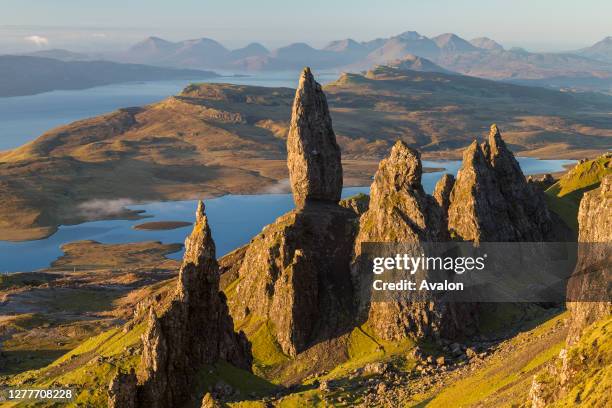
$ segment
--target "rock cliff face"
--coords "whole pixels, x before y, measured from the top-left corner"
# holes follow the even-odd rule
[[[203,365],[213,363],[221,359],[240,367],[249,370],[252,362],[249,343],[242,333],[236,334],[233,327],[233,322],[229,314],[224,295],[219,290],[219,269],[215,256],[215,246],[204,210],[204,205],[200,201],[196,215],[196,221],[191,236],[185,241],[185,253],[174,296],[158,317],[152,307],[149,311],[148,326],[143,336],[143,351],[138,389],[134,396],[134,406],[139,407],[168,408],[182,405],[191,396],[197,373]],[[116,400],[126,399],[126,395],[115,395]]]
[[[612,246],[612,174],[604,177],[599,188],[585,193],[581,201],[578,215],[579,229],[578,241],[585,244],[579,246],[579,256],[575,270],[568,284],[568,299],[580,299],[592,293],[592,300],[599,300],[611,296],[609,284],[612,274],[612,256],[609,251]],[[567,306],[571,313],[568,337],[568,345],[573,344],[580,336],[583,329],[598,320],[612,313],[612,302],[568,302]]]
[[[464,153],[462,167],[459,171],[451,195],[448,213],[448,226],[452,236],[464,240],[490,242],[509,242],[522,241],[529,242],[559,240],[563,239],[555,229],[555,223],[545,204],[543,193],[533,184],[527,182],[513,154],[506,146],[496,126],[492,125],[488,140],[480,145],[475,140]]]
[[[340,198],[343,182],[340,149],[336,141],[325,95],[320,85],[315,80],[309,68],[305,68],[300,78],[293,105],[290,128],[287,140],[288,165],[290,179],[294,200],[297,206],[302,206],[308,201],[323,201],[337,203]]]
[[[250,318],[270,320],[274,336],[284,353],[293,356],[305,350],[316,341],[331,338],[351,324],[353,299],[349,267],[355,230],[357,213],[338,204],[342,186],[342,173],[339,150],[332,127],[325,97],[319,84],[315,82],[309,69],[305,69],[301,76],[293,107],[290,135],[287,142],[288,164],[296,209],[276,220],[253,239],[246,250],[239,272],[239,282],[236,288],[236,300],[232,305],[232,315],[239,320]]]
[[[460,314],[470,314],[470,310],[448,304],[437,304],[433,302],[410,302],[404,299],[380,301],[370,301],[368,294],[371,290],[370,271],[359,271],[362,250],[361,245],[367,242],[414,243],[414,250],[421,254],[420,242],[448,241],[448,236],[443,208],[434,198],[426,194],[421,183],[422,167],[419,153],[399,140],[393,147],[389,156],[381,162],[372,185],[369,209],[361,216],[359,231],[355,243],[355,260],[353,264],[353,274],[360,297],[360,310],[367,315],[367,319],[377,335],[385,339],[396,340],[410,336],[419,337],[433,334],[454,337],[459,331],[460,326],[469,327],[472,319],[464,317],[459,320]],[[447,177],[442,182],[439,192],[440,202],[444,201],[453,179]]]
[[[108,392],[109,397],[108,400],[108,408],[136,408],[137,377],[134,371],[127,373],[118,373],[113,379],[109,385]]]
[[[581,399],[592,393],[584,383],[595,381],[597,385],[605,389],[609,382],[602,374],[610,365],[609,327],[612,310],[612,302],[601,300],[610,299],[611,293],[609,284],[612,274],[612,257],[610,250],[612,243],[612,175],[606,175],[601,181],[600,187],[584,194],[581,200],[578,214],[579,232],[579,249],[576,267],[568,283],[568,300],[577,299],[586,301],[567,301],[567,307],[570,312],[568,335],[566,342],[566,348],[561,350],[557,361],[548,367],[548,378],[534,377],[530,393],[532,407],[537,408],[549,406],[559,399],[575,404],[584,403],[585,406],[594,406],[592,402],[605,404],[600,397],[595,397],[595,401],[589,402]],[[572,389],[581,389],[569,400]]]
[[[247,250],[239,272],[239,282],[236,288],[237,293],[232,307],[232,314],[237,320],[265,318],[271,322],[276,339],[284,353],[293,356],[303,351],[317,340],[329,339],[351,324],[353,298],[349,266],[355,229],[356,214],[352,211],[334,204],[310,203],[304,207],[282,216],[253,239]]]

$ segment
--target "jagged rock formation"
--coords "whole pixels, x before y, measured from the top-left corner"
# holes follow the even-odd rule
[[[185,242],[185,252],[175,292],[169,303],[157,317],[153,308],[149,308],[148,326],[142,337],[143,350],[138,390],[134,396],[136,407],[169,408],[183,405],[191,395],[198,371],[206,364],[210,364],[222,359],[242,368],[250,370],[252,360],[249,344],[243,333],[236,334],[227,307],[225,297],[219,290],[219,269],[215,256],[215,246],[204,210],[204,205],[200,201],[196,214],[196,221],[192,232]]]
[[[324,201],[337,203],[340,198],[343,182],[340,150],[333,129],[326,98],[319,83],[316,82],[309,68],[305,68],[301,75],[293,104],[290,128],[287,140],[288,165],[290,179],[294,200],[297,206],[302,206],[308,201]]]
[[[555,181],[554,177],[550,174],[546,174],[539,177],[533,176],[529,176],[528,175],[527,180],[529,183],[533,183],[539,187],[540,189],[545,190],[551,186],[555,183]]]
[[[452,236],[468,241],[501,242],[523,241],[528,242],[559,240],[563,238],[555,228],[553,217],[546,206],[542,192],[533,184],[527,182],[513,154],[506,146],[496,125],[492,125],[488,140],[480,145],[475,140],[463,154],[463,163],[452,191],[448,215],[448,225]]]
[[[450,199],[451,193],[455,183],[455,176],[448,174],[444,174],[436,184],[434,191],[433,196],[436,202],[442,211],[443,217],[444,230],[448,231],[448,211],[450,204]]]
[[[455,176],[448,174],[444,174],[436,184],[434,191],[433,196],[436,201],[438,205],[442,210],[446,214],[450,205],[450,197],[452,189],[455,183]]]
[[[368,210],[369,204],[369,196],[362,193],[356,195],[342,200],[339,203],[340,206],[353,210],[356,214],[360,216]]]
[[[377,335],[385,339],[396,340],[409,336],[420,337],[433,334],[454,337],[461,327],[469,327],[472,320],[469,315],[471,311],[448,304],[437,304],[433,302],[411,302],[406,299],[399,299],[380,301],[370,301],[371,281],[371,271],[359,271],[362,251],[361,244],[366,242],[413,243],[415,253],[421,254],[420,242],[448,241],[448,237],[443,209],[434,198],[426,194],[421,183],[422,165],[419,152],[408,147],[403,141],[398,141],[393,147],[389,156],[381,162],[372,185],[369,209],[360,219],[359,232],[355,241],[355,260],[353,264],[353,277],[356,281],[357,290],[360,295],[360,310],[367,315],[367,319]],[[439,196],[442,202],[445,193],[440,186]],[[445,178],[444,184],[452,183],[452,178]]]
[[[336,143],[324,94],[308,69],[304,69],[294,102],[290,133],[287,143],[289,155],[288,159],[294,198],[298,208],[279,218],[253,239],[246,250],[239,272],[239,282],[236,288],[235,302],[231,306],[233,316],[238,319],[268,319],[272,324],[274,337],[285,354],[295,356],[317,341],[332,338],[352,323],[351,309],[353,304],[349,265],[351,257],[357,215],[353,211],[338,205],[342,184],[342,173],[339,149]]]
[[[610,252],[612,245],[612,175],[608,175],[602,179],[600,187],[584,194],[581,201],[578,215],[579,231],[578,241],[584,244],[579,244],[579,256],[575,270],[568,284],[568,299],[595,300],[600,300],[611,297],[609,283],[612,276],[612,256]],[[599,301],[570,302],[566,305],[571,312],[568,337],[568,344],[573,344],[580,336],[583,329],[598,320],[612,313],[612,302]]]
[[[137,377],[133,369],[130,373],[118,372],[116,376],[111,381],[108,388],[108,408],[136,408]]]
[[[363,215],[360,222],[360,230],[356,242],[356,247],[362,242],[397,242],[442,241],[447,238],[442,222],[442,211],[433,198],[426,194],[421,183],[422,167],[419,153],[415,150],[410,148],[402,141],[397,141],[393,147],[389,156],[380,163],[371,187],[369,209]]]

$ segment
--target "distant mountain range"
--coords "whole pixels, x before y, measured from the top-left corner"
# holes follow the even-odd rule
[[[319,69],[358,71],[370,69],[374,66],[402,59],[424,58],[446,70],[468,75],[491,79],[533,83],[539,85],[559,87],[579,87],[602,90],[612,90],[612,37],[608,37],[591,47],[571,52],[559,53],[533,53],[519,48],[507,49],[490,38],[480,37],[468,41],[452,33],[446,33],[430,38],[413,31],[408,31],[395,36],[360,42],[350,39],[333,41],[321,49],[314,48],[305,43],[294,43],[271,51],[256,42],[243,48],[231,50],[214,40],[205,38],[194,40],[172,42],[156,37],[150,37],[134,45],[126,52],[115,54],[113,58],[125,62],[188,68],[225,69],[253,71],[298,69],[306,65]]]
[[[90,56],[63,50],[45,50],[29,55],[53,58],[67,61],[103,59],[126,63],[132,63],[184,69],[220,69],[234,71],[267,71],[296,70],[308,65],[316,69],[358,72],[370,69],[377,65],[405,59],[409,61],[420,58],[415,67],[435,65],[447,71],[484,78],[563,89],[594,90],[612,93],[612,37],[608,37],[588,48],[562,53],[533,53],[520,48],[505,49],[502,45],[487,37],[479,37],[468,41],[452,33],[446,33],[430,38],[413,31],[407,31],[395,36],[360,42],[350,39],[337,40],[320,49],[314,48],[305,43],[295,43],[273,50],[255,42],[238,49],[229,49],[213,39],[205,38],[173,42],[157,37],[149,37],[126,50],[104,55]]]
[[[55,90],[72,89],[79,89],[122,82],[173,79],[202,79],[217,76],[214,72],[190,69],[182,69],[120,63],[105,61],[63,61],[58,59],[29,56],[0,55],[0,97],[28,95]],[[54,56],[60,54],[69,59],[73,58],[76,53],[52,50],[47,53]]]

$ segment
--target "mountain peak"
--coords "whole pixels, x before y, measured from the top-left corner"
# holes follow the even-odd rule
[[[357,42],[350,38],[346,38],[348,39],[334,41],[330,42],[323,50],[339,52],[350,51],[358,51],[362,50],[366,48],[363,44]]]
[[[395,38],[399,38],[405,40],[421,40],[428,39],[428,37],[424,36],[419,33],[415,31],[405,31],[395,36]]]
[[[163,51],[168,50],[176,46],[176,44],[158,37],[154,36],[150,36],[132,46],[130,49],[130,52],[146,52],[150,53]]]
[[[150,36],[148,37],[141,42],[147,42],[164,43],[170,43],[170,41],[166,40],[156,36]]]
[[[472,45],[478,48],[491,51],[501,51],[504,49],[502,45],[491,39],[487,37],[479,37],[473,39],[469,41]]]
[[[441,49],[445,51],[458,52],[467,52],[477,50],[474,46],[465,40],[455,34],[451,33],[445,33],[432,38],[432,39],[438,46]]]
[[[445,69],[434,63],[428,59],[414,55],[410,54],[404,58],[392,61],[388,65],[389,67],[394,68],[400,70],[406,70],[422,72],[430,72],[449,73],[453,73]],[[373,71],[376,71],[376,67]]]

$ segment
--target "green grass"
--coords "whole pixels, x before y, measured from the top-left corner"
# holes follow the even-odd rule
[[[579,341],[568,350],[567,359],[567,364],[573,374],[566,385],[567,393],[550,405],[554,407],[603,407],[612,405],[612,368],[612,315],[608,317],[592,325],[584,331]],[[549,395],[555,396],[558,388],[557,379],[540,376],[538,380],[546,383],[552,387],[548,389]]]
[[[211,391],[215,384],[222,381],[231,386],[234,390],[238,390],[242,397],[253,395],[253,398],[271,393],[276,389],[275,385],[247,371],[237,368],[226,362],[220,360],[217,364],[205,366],[201,369],[198,375],[197,388],[202,397],[206,392]]]
[[[32,384],[38,387],[59,386],[68,386],[77,392],[76,399],[67,406],[106,407],[108,384],[118,369],[128,370],[132,368],[136,368],[140,360],[140,355],[126,355],[125,348],[139,344],[141,336],[145,329],[146,323],[142,322],[125,333],[119,328],[109,330],[87,340],[74,349],[59,358],[44,368],[19,374],[10,380],[10,385]]]
[[[555,190],[558,197],[562,197],[577,190],[586,188],[591,189],[595,188],[604,176],[612,173],[612,156],[609,157],[604,155],[595,159],[586,161],[577,165],[562,177],[559,181],[549,188]]]
[[[259,327],[249,338],[252,344],[252,350],[254,361],[254,371],[263,375],[265,375],[275,366],[286,362],[291,359],[283,353],[273,334],[273,330],[269,321],[265,321],[260,323]]]
[[[516,338],[512,340],[516,348],[511,354],[502,358],[498,357],[494,358],[484,367],[477,370],[472,374],[444,388],[427,403],[426,407],[467,407],[481,403],[486,399],[502,392],[508,393],[519,400],[513,403],[521,402],[521,395],[527,391],[534,372],[542,368],[545,363],[555,358],[565,343],[564,337],[551,344],[541,344],[536,347],[520,350],[520,344],[521,338]],[[532,330],[529,334],[532,338],[536,338],[549,331],[551,327],[566,317],[566,313],[557,316]]]
[[[382,361],[392,362],[397,365],[401,365],[404,368],[411,365],[406,356],[409,351],[415,346],[415,342],[409,338],[402,341],[387,341],[376,338],[371,332],[367,324],[354,328],[349,337],[348,344],[348,351],[349,357],[347,361],[337,366],[322,378],[329,379],[337,379],[345,376],[351,371],[373,362]]]
[[[541,322],[542,317],[546,318],[550,316],[545,310],[535,304],[523,303],[482,303],[479,318],[479,330],[484,334],[498,334],[511,327],[517,328],[518,325],[525,323]]]
[[[546,199],[549,209],[559,215],[568,226],[577,232],[578,228],[577,221],[577,217],[580,201],[584,193],[598,187],[603,177],[608,174],[612,174],[612,157],[608,157],[604,155],[595,159],[584,162],[577,165],[569,171],[558,181],[546,190]]]

